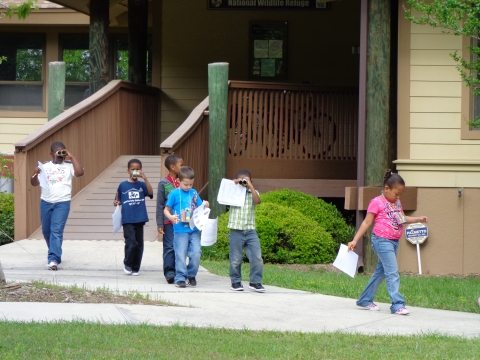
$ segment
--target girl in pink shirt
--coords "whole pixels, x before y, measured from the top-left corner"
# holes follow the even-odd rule
[[[405,183],[403,179],[400,175],[392,173],[390,169],[385,174],[382,195],[374,198],[370,202],[365,219],[362,223],[353,240],[347,244],[349,249],[353,250],[359,240],[363,236],[373,223],[375,223],[372,232],[371,242],[374,249],[378,256],[378,265],[365,289],[357,301],[357,305],[362,307],[367,310],[379,311],[380,307],[373,302],[379,286],[385,278],[387,290],[392,302],[390,309],[392,314],[404,315],[408,315],[410,311],[406,310],[404,297],[399,293],[400,279],[396,257],[399,240],[402,234],[404,223],[427,222],[427,216],[413,217],[405,216],[403,212],[400,197],[405,188]]]

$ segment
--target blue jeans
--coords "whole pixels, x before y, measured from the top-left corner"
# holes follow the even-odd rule
[[[48,247],[48,263],[52,262],[61,263],[62,249],[63,237],[63,233],[70,209],[70,201],[51,203],[41,200],[40,203],[40,211],[42,227],[42,232]]]
[[[133,272],[139,272],[143,256],[144,248],[144,222],[140,223],[127,223],[123,224],[123,229],[125,242],[124,253],[124,265],[125,265],[131,268]]]
[[[170,274],[175,274],[175,259],[174,244],[173,246],[174,240],[174,232],[172,224],[164,224],[163,247],[163,269],[165,277]]]
[[[242,278],[241,272],[241,268],[243,260],[243,249],[245,249],[250,265],[250,283],[261,283],[263,274],[263,261],[261,252],[261,248],[258,236],[256,230],[236,230],[230,229],[229,242],[230,277],[232,283],[241,282]]]
[[[175,266],[176,274],[174,279],[175,283],[181,281],[185,281],[196,276],[199,268],[201,254],[200,235],[199,231],[196,231],[188,233],[174,233],[174,242],[173,242],[175,257]],[[189,260],[188,267],[186,264],[186,258],[188,254]]]
[[[371,241],[374,249],[378,256],[378,265],[366,287],[357,302],[357,306],[367,306],[373,303],[373,300],[382,281],[386,278],[386,285],[392,304],[390,308],[391,312],[393,313],[400,308],[405,306],[405,302],[404,297],[399,293],[400,279],[396,257],[398,249],[399,241],[391,240],[379,237],[372,233]]]

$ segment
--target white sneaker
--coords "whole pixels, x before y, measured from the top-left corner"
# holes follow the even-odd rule
[[[132,269],[129,267],[125,265],[124,265],[123,269],[124,271],[127,275],[131,275],[132,273]]]
[[[364,309],[372,311],[380,311],[380,307],[377,304],[373,303],[369,305],[364,307]]]
[[[407,315],[409,314],[409,310],[407,308],[403,307],[402,307],[398,309],[397,309],[394,314],[403,315]]]
[[[56,271],[58,269],[58,265],[57,263],[52,261],[52,263],[51,261],[48,265],[48,269],[54,271]]]
[[[138,276],[139,274],[139,272],[137,271],[132,271],[131,274],[133,276]]]

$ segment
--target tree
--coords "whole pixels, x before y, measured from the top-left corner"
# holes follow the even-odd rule
[[[466,86],[470,87],[476,96],[480,96],[480,34],[480,0],[437,0],[425,2],[417,0],[406,0],[411,9],[405,9],[406,13],[406,18],[417,24],[425,24],[442,29],[444,33],[458,36],[465,35],[473,39],[471,45],[467,46],[472,56],[468,59],[463,57],[456,51],[450,55],[457,64],[456,66]],[[475,119],[469,122],[469,126],[480,126],[480,114]],[[411,11],[413,10],[421,14],[418,16],[414,16]]]

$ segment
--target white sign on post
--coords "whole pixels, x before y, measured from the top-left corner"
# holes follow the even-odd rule
[[[419,223],[414,223],[407,226],[405,230],[405,234],[406,240],[415,245],[417,249],[417,257],[419,272],[419,274],[422,274],[420,254],[420,249],[419,245],[423,243],[427,239],[428,235],[428,228],[425,224]]]

